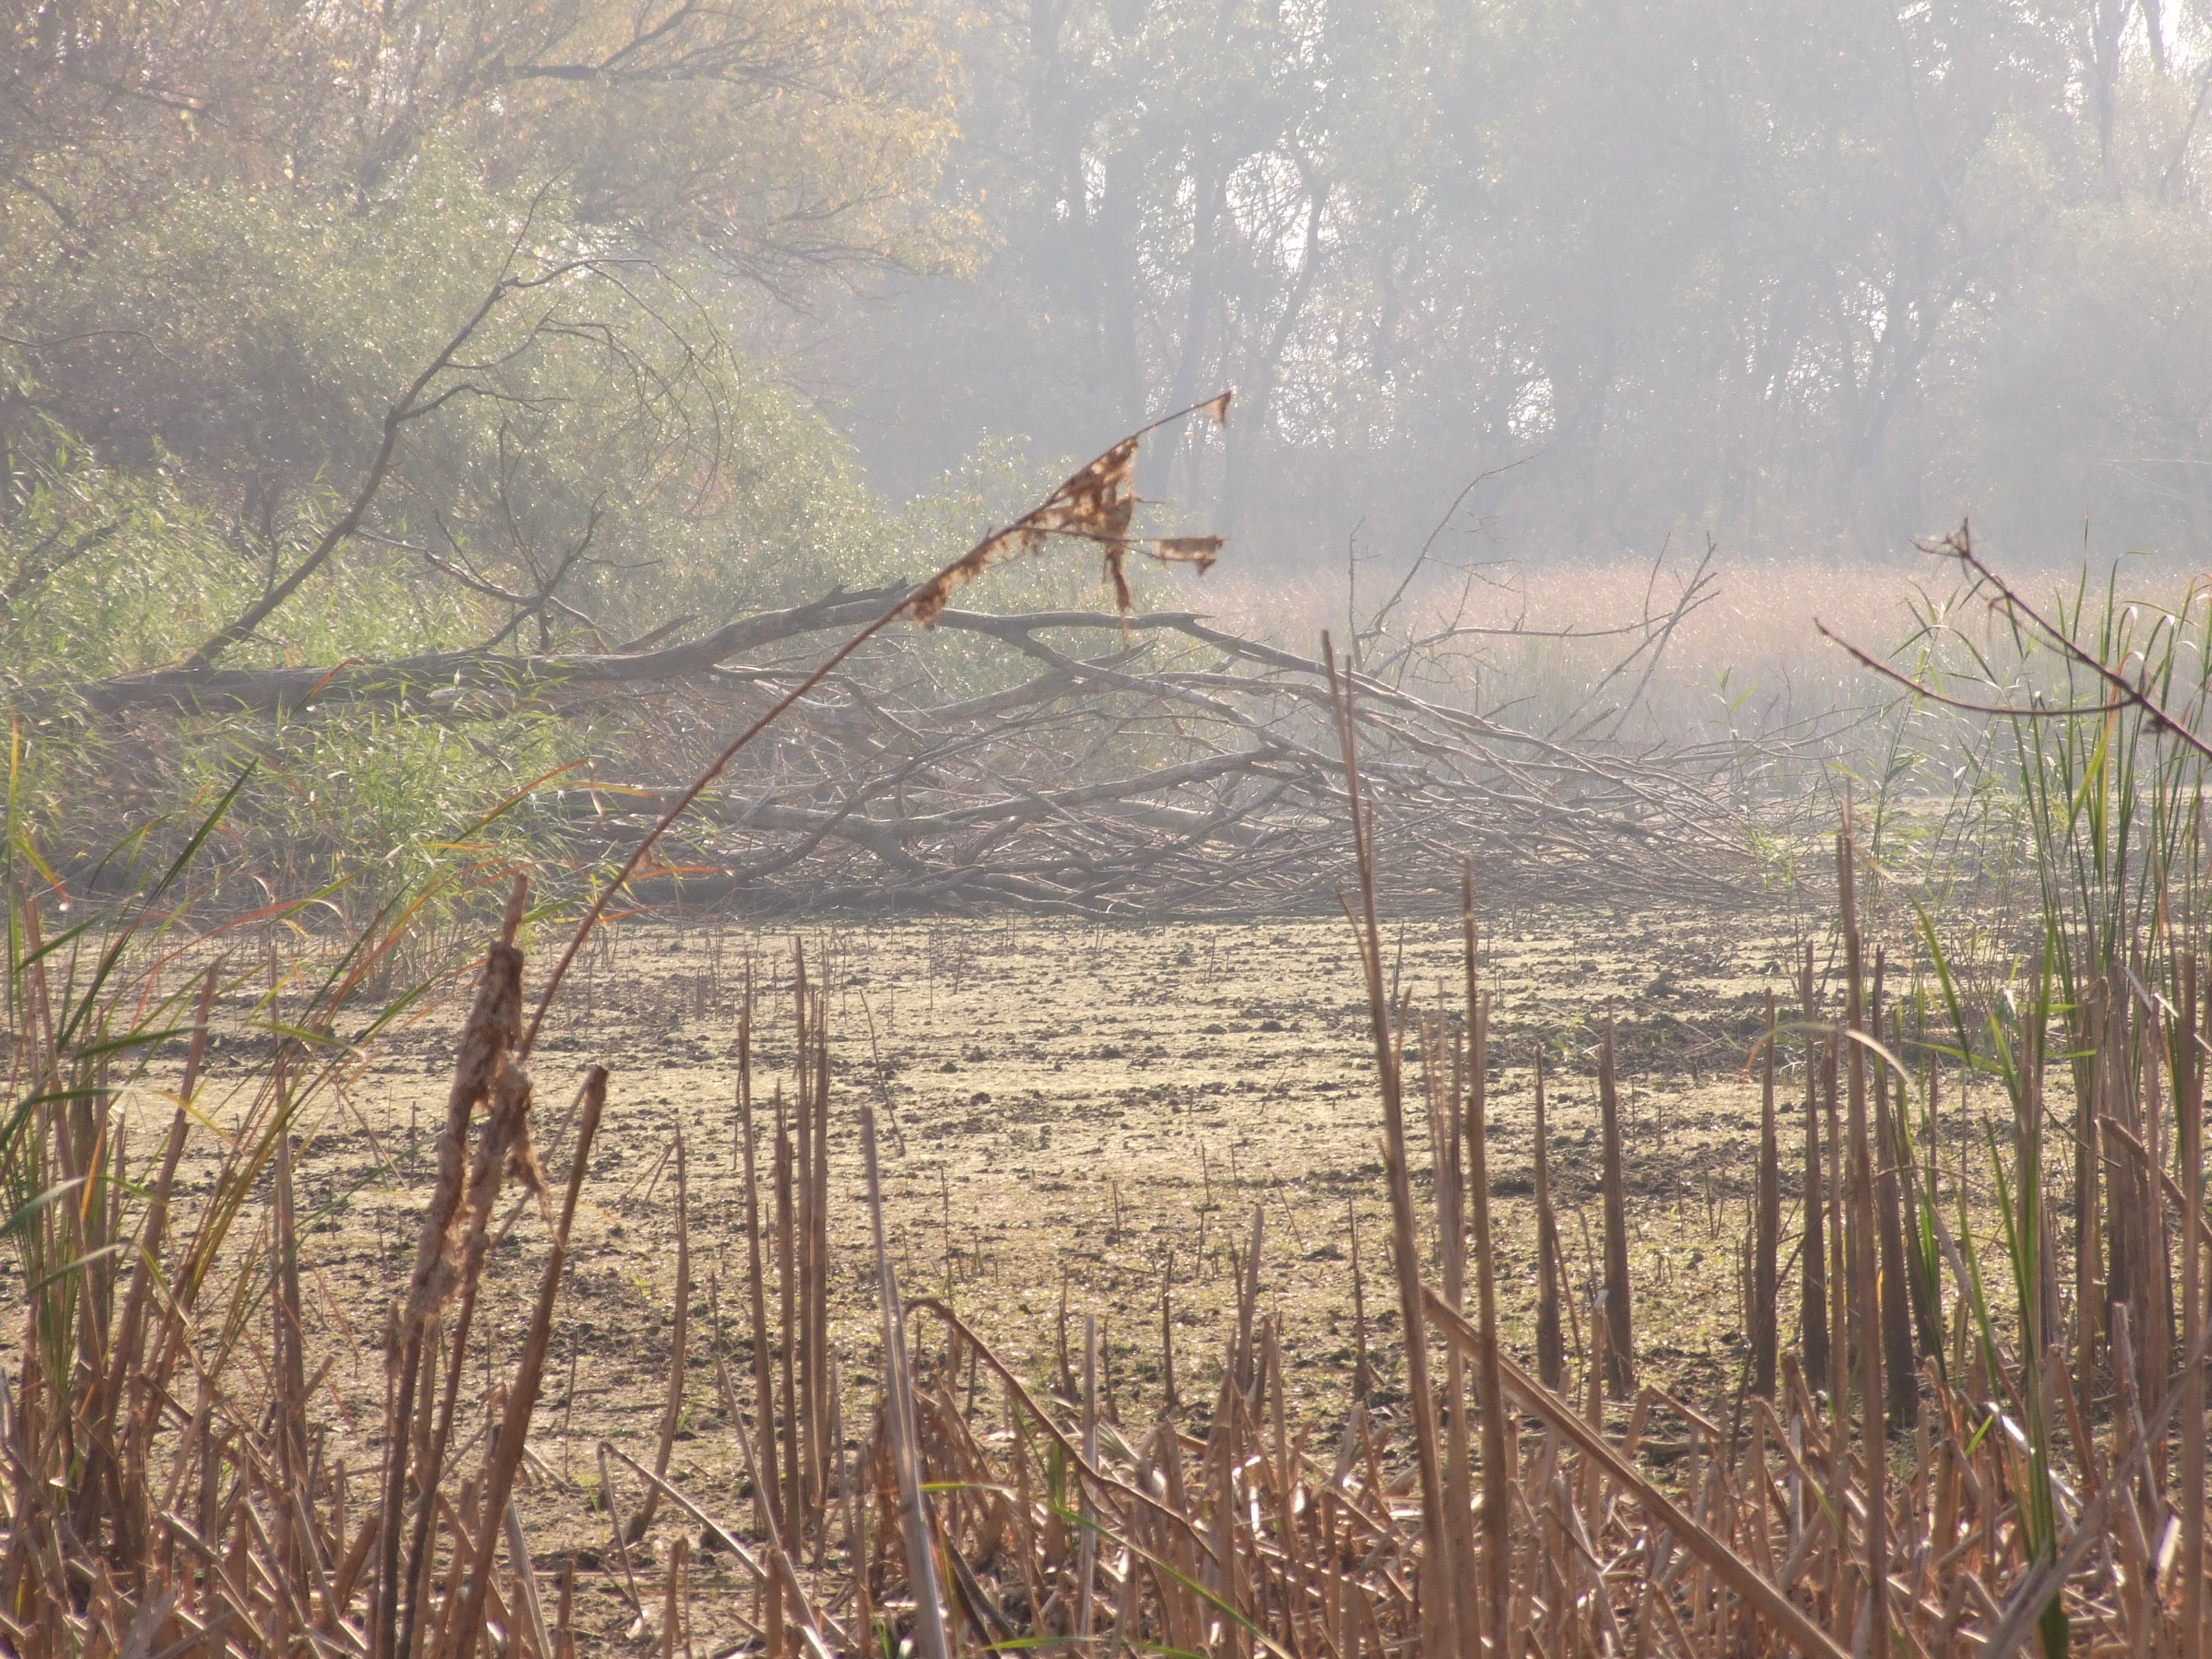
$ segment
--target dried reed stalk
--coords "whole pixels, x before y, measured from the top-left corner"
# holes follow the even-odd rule
[[[1635,1362],[1622,1134],[1615,1079],[1614,1034],[1609,1021],[1600,1047],[1598,1079],[1601,1125],[1604,1323],[1606,1333],[1604,1374],[1608,1392],[1617,1400],[1628,1398],[1636,1388]]]
[[[1754,1196],[1755,1212],[1750,1314],[1751,1388],[1755,1394],[1771,1400],[1775,1393],[1778,1348],[1778,1272],[1780,1231],[1780,1171],[1776,1092],[1779,1030],[1777,1000],[1771,990],[1766,996],[1766,1033],[1763,1042],[1760,1125]]]
[[[1516,1469],[1510,1460],[1497,1308],[1496,1275],[1486,1158],[1486,1097],[1488,1000],[1479,989],[1472,860],[1462,869],[1462,919],[1468,1041],[1466,1133],[1474,1233],[1479,1346],[1477,1356],[1482,1425],[1483,1637],[1492,1659],[1513,1659],[1514,1643],[1510,1613],[1510,1512]]]
[[[873,1111],[864,1103],[860,1109],[862,1147],[884,1334],[886,1404],[885,1419],[890,1437],[910,1589],[915,1609],[915,1644],[921,1659],[950,1659],[950,1650],[921,1484],[913,1388],[908,1376],[903,1305],[899,1296],[885,1237]]]
[[[1393,1266],[1399,1286],[1408,1398],[1413,1425],[1425,1536],[1431,1542],[1422,1555],[1423,1644],[1433,1659],[1468,1651],[1452,1596],[1452,1577],[1437,1547],[1447,1535],[1443,1520],[1443,1496],[1419,1271],[1418,1234],[1407,1162],[1396,1030],[1387,1004],[1376,901],[1372,843],[1362,798],[1349,681],[1339,671],[1326,635],[1323,639],[1353,832],[1360,905],[1354,932],[1364,969],[1384,1116],[1386,1163],[1393,1217]]]
[[[416,1261],[402,1315],[402,1346],[392,1425],[409,1424],[414,1418],[424,1345],[430,1321],[448,1296],[458,1275],[453,1230],[464,1196],[469,1122],[476,1108],[488,1099],[499,1066],[516,1036],[520,1018],[522,958],[515,945],[527,891],[523,877],[513,883],[496,941],[489,951],[472,1007],[459,1037],[444,1123],[436,1144],[437,1173],[417,1245]],[[379,1568],[376,1613],[371,1635],[371,1659],[394,1659],[400,1595],[399,1517],[407,1513],[407,1437],[388,1425],[384,1510],[387,1520]],[[406,1584],[417,1583],[427,1556],[435,1478],[423,1481]],[[418,1616],[411,1594],[404,1653],[412,1653]]]
[[[1851,1038],[1847,1060],[1850,1182],[1847,1192],[1845,1250],[1852,1295],[1850,1343],[1857,1352],[1861,1372],[1860,1407],[1863,1414],[1863,1453],[1865,1467],[1864,1589],[1867,1640],[1887,1646],[1889,1626],[1889,1587],[1887,1395],[1883,1384],[1885,1322],[1875,1216],[1875,1176],[1867,1099],[1864,988],[1856,889],[1856,855],[1847,800],[1844,828],[1838,840],[1839,896],[1846,961],[1846,1029]]]
[[[605,1104],[609,1073],[604,1065],[594,1065],[587,1075],[568,1178],[525,1342],[505,1403],[488,1467],[479,1534],[475,1543],[467,1598],[461,1608],[453,1659],[471,1659],[483,1627],[486,1599],[491,1591],[496,1539],[502,1520],[509,1515],[514,1483],[523,1461],[530,1421],[537,1402],[550,1342],[553,1316],[562,1283],[575,1210],[589,1167],[590,1153]],[[518,1547],[515,1565],[520,1573],[531,1571],[526,1556]],[[467,1540],[456,1539],[457,1557]]]
[[[1917,1403],[1916,1363],[1904,1243],[1901,1186],[1897,1159],[1899,1139],[1891,1108],[1889,1066],[1878,1057],[1873,1067],[1874,1204],[1878,1230],[1881,1311],[1887,1414],[1891,1422],[1902,1423],[1912,1419]],[[1876,1046],[1884,1042],[1886,951],[1877,947],[1871,993],[1866,1012],[1868,1036]]]
[[[2203,1243],[2194,1222],[2204,1213],[2203,1146],[2204,1072],[2200,1018],[2212,1013],[2212,999],[2201,1012],[2198,957],[2192,951],[2181,957],[2181,997],[2173,1047],[2184,1223],[2180,1230],[2184,1352],[2193,1355],[2203,1347],[2205,1322]],[[2180,1377],[2180,1441],[2176,1501],[2181,1524],[2181,1550],[2176,1571],[2181,1589],[2179,1650],[2184,1659],[2203,1659],[2205,1607],[2206,1408],[2204,1366],[2199,1362],[2185,1364]]]
[[[1805,1031],[1806,1088],[1802,1192],[1804,1222],[1800,1253],[1801,1272],[1800,1347],[1807,1373],[1813,1377],[1824,1377],[1830,1369],[1826,1221],[1826,1199],[1823,1176],[1820,1117],[1823,1046],[1817,1030],[1813,949],[1809,941],[1804,948],[1800,982],[1802,1013]]]
[[[1534,1046],[1532,1060],[1534,1086],[1534,1185],[1537,1218],[1538,1297],[1536,1333],[1539,1374],[1546,1387],[1556,1390],[1565,1388],[1565,1358],[1561,1320],[1563,1260],[1551,1188],[1544,1048],[1540,1039]]]
[[[691,1281],[690,1254],[688,1167],[685,1139],[680,1116],[676,1126],[674,1146],[677,1195],[676,1283],[669,1368],[653,1467],[656,1477],[665,1477],[681,1417],[689,1359]],[[629,1519],[624,1541],[634,1544],[642,1539],[657,1512],[660,1488],[649,1484],[641,1508]]]

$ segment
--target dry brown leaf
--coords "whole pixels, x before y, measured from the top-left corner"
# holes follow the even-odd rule
[[[910,596],[907,608],[921,626],[932,627],[954,592],[1004,559],[1038,550],[1051,535],[1068,535],[1118,544],[1125,538],[1134,508],[1133,465],[1140,443],[1138,436],[1124,439],[1065,481],[1044,501],[1004,530],[991,533]]]
[[[1135,538],[1128,535],[1135,508],[1134,465],[1143,434],[1124,438],[1062,483],[1046,500],[1005,529],[988,533],[964,555],[915,590],[906,601],[907,612],[923,628],[933,627],[957,591],[1006,559],[1038,552],[1052,536],[1068,536],[1101,544],[1104,577],[1113,584],[1117,607],[1126,615],[1134,605],[1125,568],[1126,553],[1133,547],[1162,562],[1194,564],[1203,571],[1213,564],[1223,544],[1219,536]],[[1231,394],[1225,392],[1194,411],[1225,424]]]
[[[1124,566],[1126,546],[1122,544],[1108,544],[1103,550],[1103,576],[1111,581],[1115,592],[1117,611],[1125,617],[1133,610],[1133,603]]]

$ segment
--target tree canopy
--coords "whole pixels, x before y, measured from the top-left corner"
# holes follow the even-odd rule
[[[1034,434],[1049,450],[1217,380],[1238,386],[1249,418],[1182,483],[1219,503],[1223,528],[1262,558],[1340,562],[1347,537],[1403,543],[1471,477],[1509,466],[1481,495],[1514,555],[1537,559],[1645,551],[1690,526],[1754,552],[1887,556],[1971,513],[1990,544],[2040,558],[2077,547],[2085,516],[2106,550],[2175,549],[2201,530],[2212,349],[2205,152],[2212,15],[2178,0],[1846,0],[1841,4],[1571,0],[1552,5],[1036,0],[945,15],[964,79],[945,198],[980,204],[992,249],[981,271],[891,281],[840,346],[839,372],[861,386],[851,428],[878,477],[923,478],[987,429]]]

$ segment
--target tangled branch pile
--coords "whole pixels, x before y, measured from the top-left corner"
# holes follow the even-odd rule
[[[1196,614],[1049,612],[1004,616],[947,611],[939,624],[987,641],[1027,672],[993,692],[947,698],[937,694],[927,639],[896,639],[797,706],[771,752],[726,787],[693,837],[694,854],[757,904],[1013,906],[1111,915],[1204,915],[1330,907],[1346,875],[1344,771],[1327,740],[1327,690],[1321,662],[1212,628]],[[1389,868],[1406,894],[1448,895],[1462,852],[1480,848],[1501,882],[1625,892],[1723,892],[1742,848],[1731,830],[1724,774],[1741,757],[1723,748],[1648,749],[1553,738],[1369,678],[1358,711],[1384,810]],[[733,723],[791,670],[754,665],[716,673],[684,698],[684,713],[708,730]]]
[[[1015,908],[1132,917],[1330,908],[1346,873],[1344,773],[1328,736],[1326,678],[1320,661],[1218,629],[1195,612],[1036,611],[1004,616],[945,607],[930,631],[882,632],[817,686],[692,810],[658,867],[688,902],[726,898],[752,915],[797,909]],[[1402,648],[1360,678],[1359,711],[1392,883],[1407,896],[1448,897],[1463,852],[1478,848],[1500,890],[1725,896],[1740,866],[1743,790],[1788,744],[1751,751],[1730,739],[1632,744],[1610,734],[1620,722],[1585,717],[1598,732],[1534,731],[1410,688]],[[617,754],[586,781],[566,777],[539,803],[561,839],[582,856],[623,857],[729,733],[744,729],[811,671],[830,641],[878,619],[910,589],[899,584],[745,617],[698,640],[627,654],[522,656],[459,652],[370,666],[158,672],[79,688],[93,712],[268,717],[383,703],[456,724],[528,703],[618,725]],[[1620,684],[1713,590],[1702,574],[1673,606],[1629,628]]]

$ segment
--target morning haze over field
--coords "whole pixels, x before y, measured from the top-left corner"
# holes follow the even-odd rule
[[[2212,887],[2212,9],[2197,0],[1484,4],[1278,0],[9,0],[0,7],[0,691],[8,710],[0,1203],[0,1656],[67,1659],[969,1659],[988,1652],[1404,1659],[2206,1659],[2206,1095]]]

